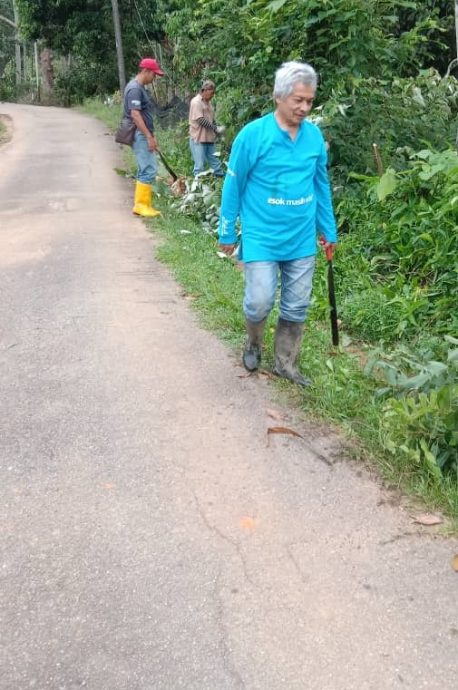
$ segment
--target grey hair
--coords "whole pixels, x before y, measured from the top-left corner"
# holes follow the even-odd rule
[[[296,61],[291,61],[282,64],[275,74],[275,80],[273,94],[274,98],[286,98],[292,93],[295,83],[300,83],[306,86],[317,87],[318,79],[316,71],[310,64]]]
[[[208,89],[212,89],[215,90],[215,83],[211,80],[207,79],[203,81],[201,85],[201,91]]]

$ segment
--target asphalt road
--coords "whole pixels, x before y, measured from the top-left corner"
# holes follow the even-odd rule
[[[267,381],[241,377],[237,359],[213,336],[199,328],[186,300],[153,254],[154,241],[141,221],[131,215],[132,185],[114,173],[120,153],[101,124],[71,110],[0,104],[0,112],[13,117],[14,139],[0,149],[0,636],[0,689],[186,690],[453,690],[458,687],[458,576],[450,565],[458,543],[414,524],[406,507],[391,498],[368,473],[343,459],[337,438],[281,406]],[[267,436],[267,427],[282,424],[298,430],[306,437]],[[286,416],[281,422],[268,415],[273,408]]]

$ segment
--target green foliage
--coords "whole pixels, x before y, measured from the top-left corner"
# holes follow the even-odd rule
[[[14,37],[15,31],[13,26],[4,21],[0,20],[0,77],[2,77],[5,67],[14,56]],[[13,6],[11,0],[0,0],[0,15],[13,22],[14,20]],[[0,100],[1,98],[2,89],[0,85]]]
[[[229,140],[233,138],[242,125],[272,109],[272,89],[274,72],[283,61],[291,59],[310,60],[320,74],[318,119],[330,144],[330,159],[334,180],[343,182],[350,171],[365,173],[374,170],[372,143],[378,143],[383,161],[398,170],[406,165],[406,151],[427,147],[441,150],[455,141],[458,110],[458,86],[455,78],[442,79],[437,71],[424,69],[433,65],[449,18],[435,5],[426,13],[419,3],[380,1],[368,3],[364,0],[291,0],[272,2],[268,0],[229,0],[225,3],[204,0],[169,3],[163,0],[158,3],[158,15],[164,23],[167,39],[172,48],[174,79],[188,91],[197,89],[201,79],[208,76],[215,80],[218,86],[216,100],[218,117],[226,126]]]
[[[406,31],[399,31],[399,15],[402,10],[415,8],[415,2],[367,2],[363,0],[294,0],[272,2],[268,0],[230,0],[225,3],[203,0],[195,2],[184,0],[178,7],[173,3],[165,21],[168,36],[174,43],[175,65],[188,76],[194,74],[200,79],[201,71],[209,68],[214,72],[243,69],[243,79],[235,80],[249,87],[270,91],[271,83],[265,84],[265,78],[275,70],[281,62],[290,59],[310,59],[325,76],[325,90],[331,73],[334,82],[351,74],[355,76],[382,76],[398,64],[402,53],[411,70],[420,65],[416,51],[420,32],[415,23]],[[410,35],[409,51],[399,38]],[[158,2],[165,16],[170,2]],[[429,29],[435,23],[431,18]],[[398,34],[398,41],[394,37],[395,30]],[[414,28],[418,32],[411,35]]]
[[[325,101],[332,95],[340,101],[348,100],[357,113],[356,99],[365,106],[371,103],[370,93],[379,79],[383,81],[374,109],[390,111],[390,83],[394,73],[397,78],[416,75],[420,68],[434,66],[434,56],[444,29],[444,18],[438,12],[422,13],[417,2],[381,0],[369,3],[365,0],[253,0],[228,0],[225,4],[215,0],[184,0],[180,3],[159,0],[158,16],[164,23],[167,39],[173,50],[173,63],[176,80],[186,88],[196,88],[202,77],[209,76],[215,79],[220,88],[219,100],[225,123],[235,130],[270,107],[273,73],[283,61],[294,59],[310,60],[322,76],[319,98]],[[360,132],[357,122],[353,122],[353,136]],[[367,125],[373,120],[371,112],[367,118]],[[360,85],[364,93],[359,94]]]
[[[221,181],[213,179],[211,171],[206,174],[202,174],[188,183],[186,193],[178,200],[173,205],[179,212],[201,222],[201,226],[204,231],[215,234],[218,225],[219,215],[219,202],[221,194]]]
[[[402,317],[402,310],[401,305],[386,295],[380,287],[368,287],[356,293],[350,292],[344,297],[340,306],[340,315],[344,325],[357,335],[360,339],[371,342],[381,339],[388,341],[392,340]]]
[[[6,67],[3,73],[2,77],[0,81],[0,101],[14,101],[17,96],[17,89],[15,75],[15,70],[14,63],[11,61]]]
[[[160,119],[157,127],[161,129],[158,133],[161,149],[167,160],[174,170],[181,176],[185,189],[184,193],[174,200],[171,205],[174,210],[180,214],[199,223],[202,230],[213,235],[216,231],[219,217],[219,206],[221,194],[222,180],[214,177],[210,169],[195,178],[190,177],[193,166],[193,162],[190,154],[187,122],[179,125],[172,129],[162,129]],[[220,141],[217,147],[219,151],[223,148]]]
[[[42,39],[48,47],[58,50],[65,54],[71,52],[76,48],[81,56],[105,55],[107,49],[106,40],[107,32],[112,32],[111,5],[107,0],[59,0],[59,2],[50,2],[46,0],[16,0],[20,17],[21,30],[25,36],[34,40]]]
[[[101,98],[97,97],[86,99],[81,109],[85,112],[99,119],[103,120],[110,130],[114,132],[118,126],[122,111],[121,99],[118,91],[114,96],[102,101]]]
[[[456,42],[453,3],[449,0],[423,0],[419,2],[411,3],[412,7],[402,8],[399,14],[399,22],[395,37],[412,34],[416,36],[420,32],[421,40],[415,42],[416,61],[424,67],[435,67],[441,74],[445,74],[451,58],[456,52]]]
[[[79,102],[92,95],[109,93],[115,90],[119,84],[111,0],[60,0],[56,3],[45,0],[17,0],[21,30],[24,37],[40,41],[59,55],[72,58],[69,68],[57,71],[57,92],[66,105]],[[145,54],[154,54],[156,48],[151,43],[164,37],[155,15],[156,3],[146,0],[119,0],[126,72],[128,76],[135,73],[139,58]]]
[[[347,328],[359,337],[374,340],[381,338],[387,341],[404,336],[412,337],[421,329],[432,329],[437,333],[458,333],[458,158],[455,151],[449,150],[439,153],[424,150],[412,156],[408,168],[400,172],[390,171],[391,188],[384,187],[385,180],[377,178],[362,178],[360,192],[343,196],[337,205],[340,224],[345,233],[339,251],[338,270],[343,317]]]
[[[389,392],[396,394],[387,400],[381,421],[381,437],[384,447],[394,456],[404,472],[414,474],[422,471],[428,480],[434,483],[441,482],[445,474],[458,479],[458,339],[448,337],[449,348],[444,361],[422,359],[405,348],[401,348],[388,355],[375,352],[366,369],[368,374],[376,372],[384,377],[389,386],[379,391],[384,394]]]
[[[350,171],[364,173],[375,170],[372,144],[377,143],[383,161],[398,169],[405,167],[408,154],[422,147],[440,149],[447,148],[455,141],[458,112],[458,82],[455,78],[441,79],[437,72],[430,70],[412,78],[382,80],[374,78],[352,79],[334,87],[320,114],[319,123],[330,143],[330,161],[335,179],[344,179]]]
[[[100,67],[97,63],[78,59],[74,61],[70,68],[60,71],[57,76],[55,82],[55,95],[59,102],[68,107],[83,102],[85,98],[106,93],[106,86],[111,84],[111,92],[115,89],[117,82],[117,74],[111,70],[109,66]]]

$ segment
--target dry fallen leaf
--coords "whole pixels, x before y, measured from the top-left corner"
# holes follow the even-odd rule
[[[262,378],[273,379],[277,378],[273,373],[267,370],[263,369],[259,369],[258,371],[258,375]]]
[[[278,411],[273,409],[267,409],[266,411],[268,416],[269,416],[274,419],[280,421],[284,419],[284,415]]]
[[[294,430],[287,427],[269,427],[267,430],[267,434],[287,434],[292,435],[296,437],[303,438],[301,434]]]
[[[456,573],[457,571],[458,573],[458,554],[457,554],[453,557],[452,562],[452,566]]]
[[[431,526],[441,524],[443,523],[443,519],[440,516],[428,513],[420,515],[414,517],[414,522],[426,526]]]

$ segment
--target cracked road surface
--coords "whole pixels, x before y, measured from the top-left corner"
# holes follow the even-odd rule
[[[114,173],[120,154],[102,124],[74,111],[0,104],[0,112],[11,116],[14,124],[13,140],[0,149],[0,348],[1,378],[0,535],[1,689],[185,690],[453,690],[458,685],[458,576],[450,565],[458,544],[414,525],[407,509],[393,503],[372,477],[342,459],[337,438],[280,406],[268,381],[241,377],[237,359],[212,335],[202,330],[166,269],[153,258],[154,241],[141,221],[131,215],[132,186]],[[306,439],[274,435],[266,443],[268,426],[291,425]],[[282,423],[268,416],[272,407],[286,416]]]

